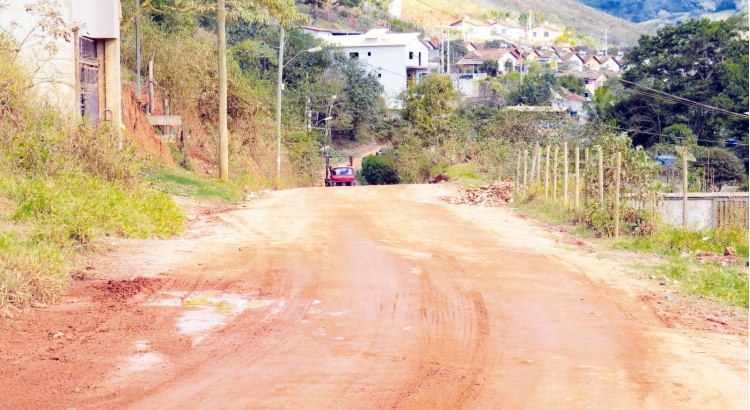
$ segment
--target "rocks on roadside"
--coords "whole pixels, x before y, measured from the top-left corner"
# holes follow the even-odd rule
[[[506,181],[493,181],[491,184],[475,188],[470,188],[460,187],[458,196],[443,198],[448,202],[452,204],[466,204],[475,206],[494,207],[498,207],[508,203],[513,202],[513,198],[515,189],[515,182],[508,180]]]

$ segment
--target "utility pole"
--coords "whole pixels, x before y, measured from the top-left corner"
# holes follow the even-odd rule
[[[605,46],[604,54],[605,56],[608,55],[608,28],[609,27],[605,26],[604,36]]]
[[[440,61],[439,74],[443,75],[444,71],[444,61],[445,63],[444,48],[445,36],[444,27],[441,27],[440,32],[440,44],[439,48],[440,56]]]
[[[227,113],[227,85],[226,62],[226,48],[225,27],[226,17],[225,0],[218,0],[218,43],[219,65],[218,69],[219,91],[219,129],[220,151],[220,176],[222,180],[228,180],[228,146]]]
[[[447,42],[447,49],[446,53],[447,63],[447,72],[450,77],[451,71],[451,65],[450,44],[450,40],[451,42],[450,35],[450,29],[448,29]]]
[[[283,73],[283,69],[285,30],[280,24],[280,40],[279,59],[278,70],[277,93],[276,121],[277,129],[277,145],[276,149],[277,157],[276,171],[277,175],[277,179],[280,179],[281,151],[281,117],[282,91],[283,83],[282,79]]]
[[[140,27],[140,17],[139,19],[140,11],[140,0],[136,0],[136,9],[135,26],[136,48],[136,58],[137,90],[137,98],[139,105],[139,109],[140,111],[141,93],[141,66]]]
[[[533,17],[533,13],[531,9],[530,8],[529,13],[527,20],[527,28],[525,34],[525,46],[529,47],[528,46],[529,42],[529,32],[531,28],[531,21]],[[521,62],[520,82],[521,86],[524,82],[524,72],[523,57],[523,53],[521,50],[520,62]]]

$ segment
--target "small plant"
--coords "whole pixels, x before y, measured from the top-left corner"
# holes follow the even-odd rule
[[[369,155],[363,158],[361,175],[368,185],[380,185],[397,184],[399,179],[391,164],[382,156]]]

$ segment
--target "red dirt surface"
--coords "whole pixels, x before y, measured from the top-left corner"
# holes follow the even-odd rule
[[[379,186],[282,190],[223,213],[198,213],[184,237],[163,241],[107,241],[114,253],[92,260],[58,305],[32,310],[13,321],[0,322],[0,408],[335,408],[468,409],[507,408],[739,409],[748,407],[748,354],[746,333],[721,333],[665,320],[654,297],[660,285],[634,276],[614,255],[594,255],[588,248],[568,245],[557,232],[520,218],[507,208],[484,208],[443,204],[438,197],[452,194],[450,186]],[[715,321],[727,321],[708,308]]]

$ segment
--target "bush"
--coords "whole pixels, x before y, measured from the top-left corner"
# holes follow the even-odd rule
[[[382,185],[395,184],[399,183],[399,179],[395,171],[392,166],[384,157],[372,155],[364,156],[362,163],[362,176],[367,184],[372,185]]]

